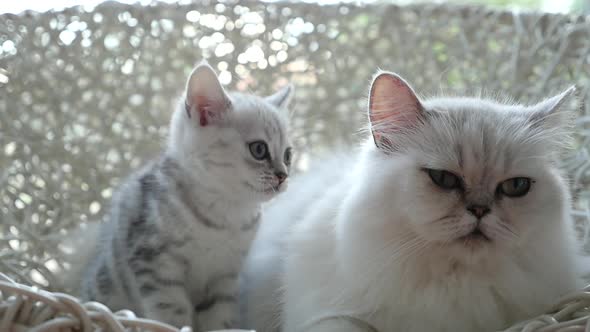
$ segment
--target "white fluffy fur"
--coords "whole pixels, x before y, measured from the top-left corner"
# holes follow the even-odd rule
[[[404,121],[388,124],[379,116],[372,118],[375,139],[386,137],[388,142],[378,148],[370,138],[357,153],[342,156],[291,182],[291,189],[268,206],[242,275],[242,302],[243,324],[260,332],[281,329],[286,332],[305,331],[366,331],[363,326],[341,317],[358,317],[380,331],[420,332],[425,331],[492,331],[544,312],[561,295],[582,286],[577,243],[574,235],[567,181],[556,165],[572,126],[571,115],[564,103],[573,94],[571,90],[534,106],[506,105],[493,101],[470,98],[432,98],[394,111]],[[481,220],[481,229],[492,240],[488,243],[464,241],[457,239],[471,230],[476,218],[466,211],[466,204],[475,201],[490,204],[492,211]],[[450,170],[460,176],[467,186],[464,195],[436,187],[423,168]],[[531,177],[534,182],[529,193],[521,198],[495,197],[495,189],[500,182],[513,177]],[[375,82],[385,86],[374,99],[407,97],[412,91],[398,76],[385,73],[394,79],[390,82]]]
[[[261,204],[285,188],[291,162],[284,155],[290,147],[286,107],[292,90],[290,86],[269,97],[224,92],[211,66],[203,63],[195,68],[188,81],[185,96],[173,112],[168,143],[160,158],[136,172],[123,182],[113,200],[107,223],[102,224],[100,239],[97,231],[85,232],[84,239],[86,246],[98,241],[95,252],[75,251],[75,262],[86,263],[81,292],[85,299],[103,302],[114,310],[131,309],[141,316],[159,320],[179,327],[188,325],[199,331],[236,327],[237,305],[237,275],[258,225]],[[264,158],[255,158],[249,146],[254,141],[265,141],[269,151]]]

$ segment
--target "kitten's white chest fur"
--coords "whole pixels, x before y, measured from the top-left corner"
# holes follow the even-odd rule
[[[237,275],[257,228],[260,212],[256,205],[250,207],[228,206],[218,207],[212,202],[204,205],[209,207],[208,216],[219,224],[220,228],[209,227],[196,220],[188,224],[186,229],[178,230],[179,231],[198,235],[195,241],[189,241],[181,248],[185,257],[192,257],[198,252],[198,259],[193,261],[188,272],[191,277],[189,281],[189,288],[192,293],[203,293],[203,286],[218,278],[224,278]]]

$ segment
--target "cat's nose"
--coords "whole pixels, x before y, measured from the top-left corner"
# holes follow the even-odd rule
[[[275,175],[279,181],[279,183],[283,183],[287,177],[287,174],[284,172],[278,171],[274,173],[276,174]]]
[[[479,219],[480,219],[486,215],[490,212],[490,208],[486,206],[478,205],[472,205],[467,207],[467,210],[472,214]]]

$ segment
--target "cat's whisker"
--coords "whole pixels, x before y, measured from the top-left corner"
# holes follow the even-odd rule
[[[367,266],[367,270],[379,271],[377,273],[373,273],[366,276],[365,279],[364,284],[371,284],[378,281],[381,278],[386,278],[388,274],[384,273],[393,263],[401,261],[405,257],[409,257],[412,252],[412,248],[417,248],[419,244],[426,243],[416,238],[410,240],[403,243],[400,247],[391,245],[398,241],[389,241],[387,245],[382,248],[378,254],[374,255],[373,259],[368,262]],[[394,254],[390,255],[383,255],[384,251],[394,251]],[[372,279],[374,280],[367,280]]]
[[[409,240],[404,240],[404,236],[400,238],[398,237],[389,239],[386,243],[377,250],[370,260],[367,261],[366,264],[368,270],[377,269],[382,270],[386,268],[388,264],[383,264],[384,257],[390,257],[386,259],[389,261],[394,257],[399,254],[400,250],[404,250],[404,249],[412,246],[414,242],[419,242],[419,239],[414,235],[407,235],[405,237],[409,237]],[[387,254],[391,251],[395,251],[394,255]],[[401,245],[396,245],[397,243],[401,243]]]
[[[502,221],[498,221],[497,223],[501,230],[505,231],[509,234],[515,238],[519,238],[519,236],[512,226]]]
[[[491,231],[502,240],[511,241],[516,241],[520,238],[518,234],[513,230],[511,226],[503,222],[498,220],[491,225],[489,226]]]
[[[400,262],[405,260],[407,258],[411,257],[417,248],[424,246],[426,246],[427,242],[417,237],[412,240],[408,241],[402,245],[395,247],[396,251],[395,254],[390,256],[387,262],[383,265],[383,269],[388,268],[392,264],[396,262]]]
[[[457,235],[466,229],[471,227],[471,223],[462,223],[458,221],[456,217],[450,217],[449,219],[442,222],[438,221],[433,224],[436,226],[432,226],[431,229],[432,231],[437,233],[439,238],[448,239],[456,239]]]

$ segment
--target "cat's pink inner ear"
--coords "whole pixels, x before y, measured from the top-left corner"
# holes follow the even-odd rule
[[[399,76],[393,73],[382,72],[375,77],[371,86],[369,98],[369,117],[372,131],[375,141],[379,146],[381,139],[387,139],[388,134],[393,134],[401,130],[415,127],[420,121],[420,117],[423,109],[419,100],[411,87]]]
[[[229,99],[220,83],[214,70],[207,63],[201,63],[192,72],[187,83],[186,96],[187,114],[192,117],[192,112],[197,112],[200,125],[205,127],[220,117],[221,114],[229,108]]]

